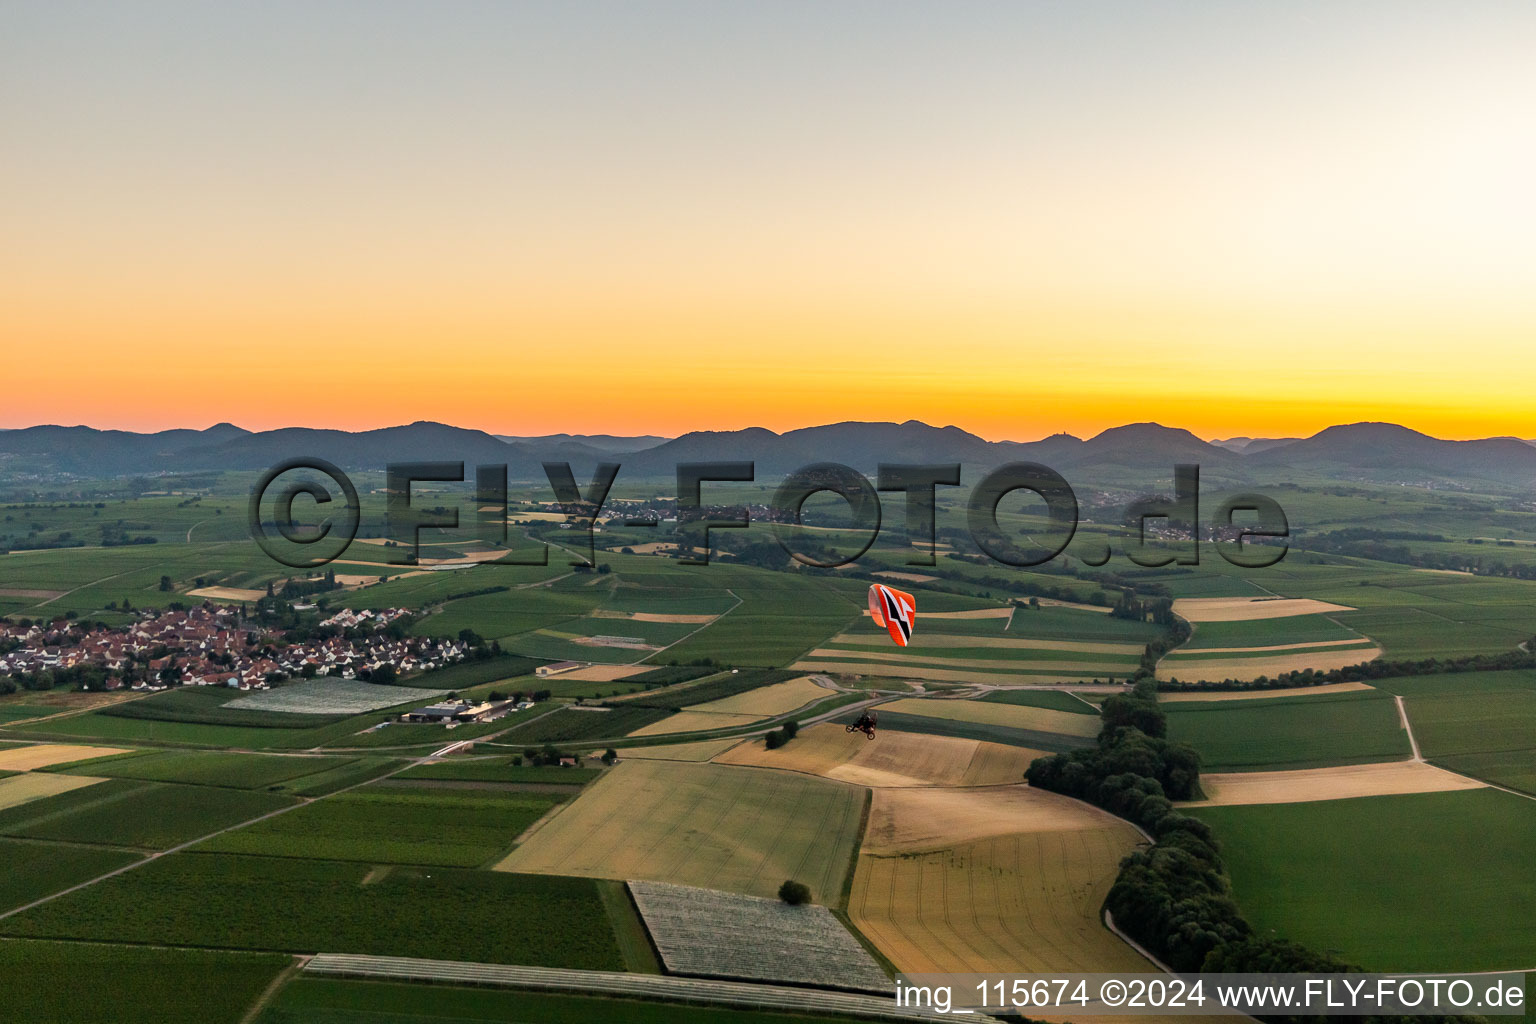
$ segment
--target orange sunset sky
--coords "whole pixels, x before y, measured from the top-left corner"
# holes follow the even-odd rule
[[[0,329],[8,384],[0,428],[54,422],[143,430],[231,421],[252,429],[298,424],[359,429],[430,418],[502,433],[637,433],[913,418],[1019,440],[1152,418],[1209,437],[1308,434],[1332,423],[1385,418],[1442,436],[1536,435],[1536,6],[1525,2],[1041,3],[937,3],[9,3],[0,8]]]

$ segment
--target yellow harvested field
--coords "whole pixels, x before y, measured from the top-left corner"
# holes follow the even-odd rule
[[[803,660],[789,666],[792,670],[801,671],[945,682],[1016,684],[1022,682],[1058,682],[1070,680],[1086,680],[1092,676],[1110,674],[1104,673],[1053,670],[1049,671],[1029,670],[1007,673],[957,669],[944,669],[927,666],[869,661],[835,661]],[[1116,670],[1123,678],[1131,672],[1123,666]]]
[[[1012,616],[1014,609],[1010,607],[998,607],[946,612],[929,612],[923,613],[923,618],[950,620],[966,620],[1000,618],[1006,619]]]
[[[1249,658],[1161,660],[1157,669],[1157,679],[1177,678],[1187,680],[1219,680],[1232,679],[1242,681],[1308,669],[1327,671],[1374,660],[1384,653],[1377,647],[1323,650],[1263,657]]]
[[[1185,655],[1197,655],[1289,651],[1303,649],[1338,647],[1347,647],[1357,645],[1369,645],[1370,641],[1364,637],[1324,641],[1306,641],[1274,645],[1218,648],[1196,646],[1179,648],[1169,652],[1168,658],[1176,658]]]
[[[441,566],[472,565],[497,561],[510,555],[511,551],[504,549],[492,549],[467,552],[462,556],[453,558],[420,558],[417,563],[424,566]]]
[[[630,546],[630,550],[637,554],[645,555],[656,554],[660,552],[675,550],[676,544],[672,542],[649,542]]]
[[[1149,969],[1145,961],[1101,926],[1098,913],[1123,857],[1144,842],[1131,824],[1077,801],[1023,786],[978,790],[880,790],[875,793],[868,833],[858,862],[848,910],[856,926],[903,972],[1139,971]]]
[[[98,783],[106,780],[101,778],[58,774],[30,773],[0,778],[0,810]]]
[[[832,695],[835,691],[817,684],[809,676],[794,679],[708,702],[686,706],[684,711],[722,714],[752,715],[761,718],[785,714],[818,699]]]
[[[1484,788],[1486,784],[1422,762],[1400,761],[1290,771],[1202,774],[1200,781],[1207,800],[1183,803],[1179,806],[1241,805],[1307,802],[1363,797]]]
[[[357,575],[337,574],[335,577],[336,582],[343,586],[363,586],[372,584],[378,581],[378,577],[374,575]]]
[[[637,674],[647,670],[631,665],[593,665],[560,673],[551,677],[566,680],[608,682],[618,680],[628,676]]]
[[[700,763],[709,761],[742,742],[739,736],[715,739],[701,740],[679,743],[627,748],[620,748],[616,751],[621,760],[628,758],[647,760],[680,761]]]
[[[1136,834],[1133,826],[1088,804],[1021,784],[963,789],[945,788],[886,788],[875,790],[863,846],[863,853],[886,855],[942,850],[950,846],[1007,834],[1070,831],[1100,827],[1107,821],[1118,823]]]
[[[867,790],[805,775],[712,764],[632,760],[620,763],[538,828],[494,869],[503,871],[659,881],[767,897],[775,896],[784,879],[793,877],[809,886],[816,902],[836,905],[853,856]]]
[[[939,578],[931,575],[893,571],[880,571],[870,574],[874,576],[907,582],[920,583],[931,582]]]
[[[204,587],[188,591],[188,596],[227,601],[255,601],[266,597],[266,590],[261,590],[221,587]]]
[[[632,737],[708,731],[750,725],[761,720],[765,716],[749,714],[729,714],[693,711],[681,711],[626,734]]]
[[[1048,598],[1037,598],[1041,607],[1063,607],[1103,614],[1109,614],[1114,610],[1110,607]]]
[[[1145,645],[1125,643],[1036,639],[1024,637],[976,636],[941,634],[925,634],[915,632],[907,650],[951,648],[992,648],[1022,650],[1046,650],[1082,653],[1134,655],[1139,657],[1145,650]],[[891,642],[886,634],[843,633],[836,636],[829,642],[846,646],[864,646],[889,647]]]
[[[617,619],[633,621],[660,623],[703,624],[714,621],[718,616],[714,614],[681,614],[638,612],[624,612],[600,609],[590,613],[590,618]]]
[[[968,700],[903,698],[880,706],[879,711],[985,724],[1088,738],[1096,736],[1101,728],[1097,715],[1073,713],[1038,707]]]
[[[1350,607],[1311,599],[1254,597],[1250,598],[1179,598],[1174,601],[1172,611],[1190,622],[1243,621],[1356,610]]]
[[[1369,685],[1358,682],[1347,682],[1306,687],[1298,687],[1237,691],[1176,692],[1158,693],[1159,703],[1213,702],[1321,695],[1372,689]]]
[[[834,658],[935,667],[952,666],[974,667],[981,669],[1056,672],[1068,669],[1073,676],[1096,672],[1106,673],[1119,672],[1130,674],[1135,667],[1119,662],[1063,661],[1044,659],[1000,659],[939,657],[909,654],[903,651],[850,651],[826,648],[819,648],[808,652],[807,658]]]
[[[0,770],[11,771],[24,771],[130,752],[128,749],[66,744],[40,744],[0,750]]]
[[[874,788],[994,786],[1019,783],[1030,762],[1044,753],[1020,747],[965,739],[882,729],[873,742],[834,723],[821,723],[802,730],[792,742],[770,751],[761,738],[742,742],[714,758],[717,763],[754,766],[807,773]]]
[[[51,600],[62,596],[67,592],[55,590],[19,588],[0,588],[0,597],[12,597],[45,600]]]

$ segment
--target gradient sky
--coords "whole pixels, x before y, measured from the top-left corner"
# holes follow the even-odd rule
[[[1388,418],[1449,438],[1536,432],[1536,3],[1514,2],[858,2],[104,3],[11,0],[0,6],[0,328],[8,384],[0,427],[56,422],[136,429],[206,425],[371,427],[428,418],[505,433],[659,432],[912,417],[1017,440],[1154,418],[1210,436],[1307,434],[1335,422]]]

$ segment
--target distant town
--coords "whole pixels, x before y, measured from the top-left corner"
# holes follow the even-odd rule
[[[73,680],[81,689],[152,690],[178,685],[225,686],[245,690],[266,688],[285,679],[322,676],[383,681],[463,660],[472,648],[467,640],[412,637],[388,626],[410,617],[408,609],[342,610],[299,635],[248,624],[237,609],[205,603],[190,609],[142,613],[134,624],[114,628],[69,618],[18,623],[0,621],[0,674],[29,689],[47,689]]]

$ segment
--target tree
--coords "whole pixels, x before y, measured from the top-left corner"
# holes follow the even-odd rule
[[[606,766],[610,766],[616,762],[618,758],[616,750],[610,747],[606,749],[601,757],[602,762]]]
[[[791,720],[784,723],[782,730],[786,741],[796,737],[798,730],[798,722]]]
[[[785,881],[778,890],[778,896],[784,902],[790,905],[802,905],[810,902],[812,897],[811,890],[803,883],[791,879]]]
[[[162,592],[169,592],[173,590],[173,584],[171,578],[167,575],[161,575],[159,583],[159,590]]]
[[[766,734],[765,739],[765,745],[767,749],[772,750],[782,746],[784,741],[783,736],[777,729]]]

